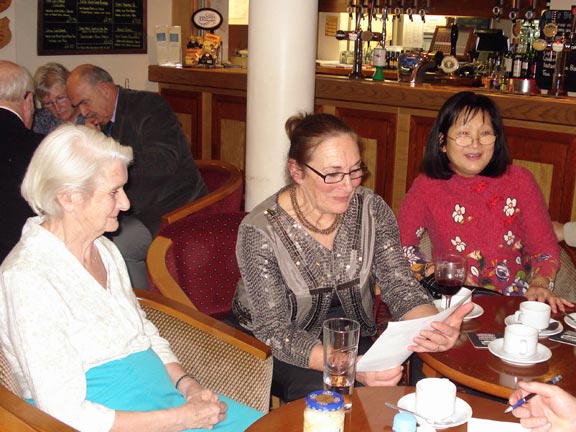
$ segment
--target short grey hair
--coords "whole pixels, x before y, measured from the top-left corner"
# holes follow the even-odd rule
[[[122,145],[112,138],[105,135],[101,132],[88,127],[69,124],[63,124],[46,136],[35,152],[27,169],[21,188],[22,195],[36,214],[46,216],[50,218],[61,218],[63,213],[57,195],[61,192],[79,192],[88,197],[95,189],[104,168],[112,162],[119,161],[128,166],[133,158],[133,152],[131,147]]]
[[[26,97],[27,93],[32,93],[34,89],[32,77],[29,71],[24,67],[9,61],[0,60],[0,100],[19,103]]]
[[[60,85],[66,89],[66,81],[70,73],[68,69],[59,63],[47,63],[36,70],[34,77],[34,85],[36,96],[41,99],[49,95],[52,89],[56,85]]]

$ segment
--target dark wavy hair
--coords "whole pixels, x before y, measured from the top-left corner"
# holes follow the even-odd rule
[[[305,113],[300,113],[289,118],[285,124],[285,130],[290,141],[290,146],[288,154],[288,159],[294,159],[297,163],[301,165],[310,161],[313,150],[320,144],[328,138],[341,135],[350,135],[358,144],[358,137],[355,131],[340,119],[334,115],[322,113],[313,114]]]
[[[431,178],[447,180],[455,173],[450,167],[450,162],[446,153],[442,151],[446,143],[446,138],[449,130],[459,118],[466,123],[479,113],[489,118],[496,137],[493,156],[488,164],[479,175],[489,177],[497,177],[502,175],[511,163],[511,159],[507,143],[504,134],[501,115],[495,103],[488,97],[468,91],[464,91],[451,96],[442,106],[433,126],[426,145],[421,167],[421,171]]]

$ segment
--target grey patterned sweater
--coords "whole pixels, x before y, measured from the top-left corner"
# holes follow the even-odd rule
[[[243,221],[240,227],[236,252],[241,274],[234,301],[233,310],[240,324],[271,347],[274,356],[281,361],[307,369],[311,350],[317,344],[333,297],[337,295],[347,316],[360,322],[362,336],[375,335],[376,326],[372,312],[376,284],[380,287],[382,300],[388,305],[394,319],[398,319],[417,306],[430,303],[430,297],[414,278],[400,246],[399,232],[394,214],[381,197],[366,188],[358,187],[349,207],[343,216],[332,250],[327,249],[308,234],[277,202],[278,194],[273,195],[257,206]]]

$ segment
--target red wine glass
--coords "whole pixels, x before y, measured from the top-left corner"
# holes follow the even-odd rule
[[[435,257],[435,280],[446,300],[445,308],[449,308],[450,306],[452,296],[458,292],[465,283],[467,270],[466,257],[455,254],[443,254]]]

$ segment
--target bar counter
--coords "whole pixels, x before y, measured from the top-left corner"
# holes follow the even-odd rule
[[[515,163],[521,164],[533,172],[543,191],[553,220],[565,221],[576,218],[576,201],[575,196],[576,168],[576,98],[566,97],[559,98],[543,95],[528,95],[494,92],[483,89],[423,84],[412,87],[408,84],[393,81],[351,80],[347,76],[326,74],[326,68],[316,75],[315,102],[316,110],[337,115],[353,127],[362,138],[363,156],[372,174],[365,184],[380,193],[395,211],[418,172],[423,150],[431,127],[439,109],[446,99],[458,91],[469,90],[486,94],[496,102],[503,116],[507,140]],[[196,158],[222,159],[244,168],[247,71],[243,69],[210,69],[149,66],[149,80],[159,83],[160,91],[180,117],[181,121],[191,140],[193,152]]]

